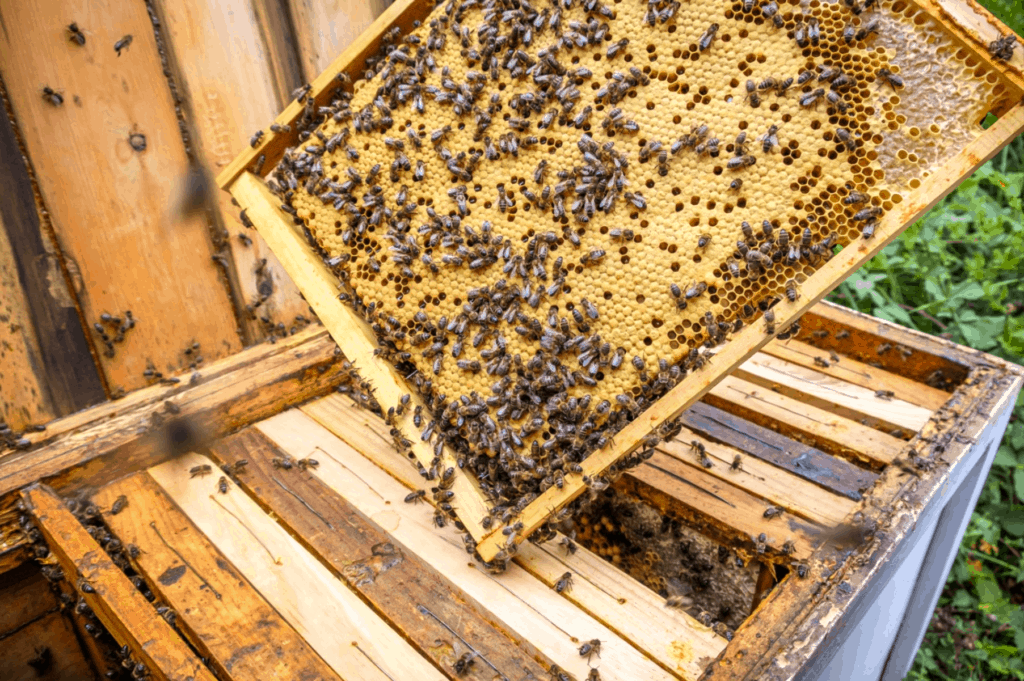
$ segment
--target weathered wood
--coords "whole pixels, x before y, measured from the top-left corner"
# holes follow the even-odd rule
[[[586,679],[589,667],[577,651],[581,643],[596,638],[602,641],[599,669],[602,679],[668,679],[672,676],[601,623],[513,563],[502,575],[491,576],[466,555],[460,534],[450,525],[440,530],[431,526],[429,507],[402,503],[408,489],[307,416],[295,409],[259,423],[256,427],[294,457],[302,456],[316,448],[320,465],[313,474],[387,531],[396,541],[457,583],[477,603],[486,604],[495,619],[507,629],[527,639],[545,655],[577,679]]]
[[[868,586],[883,584],[885,575],[896,569],[913,542],[906,541],[918,522],[927,523],[930,516],[941,511],[943,490],[956,490],[967,474],[967,467],[956,465],[971,449],[974,436],[1013,402],[1024,377],[1007,373],[1005,364],[998,370],[981,369],[974,373],[978,380],[972,387],[959,390],[946,408],[951,418],[946,426],[931,421],[922,435],[931,438],[950,427],[961,433],[942,454],[943,463],[935,468],[936,473],[923,478],[909,477],[895,466],[889,466],[861,506],[864,517],[849,521],[845,540],[840,544],[829,542],[809,564],[806,580],[791,574],[777,586],[737,632],[729,649],[707,669],[702,679],[753,680],[789,678],[820,652],[827,631],[836,631],[852,620],[846,614],[855,607]],[[883,526],[884,532],[873,533],[870,528]],[[926,447],[916,440],[907,445]],[[979,407],[984,407],[986,415],[978,414]]]
[[[63,571],[110,633],[121,643],[130,645],[135,656],[146,664],[154,678],[187,681],[214,681],[214,677],[167,622],[158,615],[153,605],[146,600],[64,505],[63,501],[50,489],[37,484],[23,490],[22,496],[28,511],[32,515]]]
[[[569,556],[556,546],[557,540],[543,546],[528,543],[521,546],[514,559],[517,564],[549,585],[553,585],[567,570],[573,572],[576,586],[565,596],[606,626],[634,644],[665,668],[685,678],[693,678],[724,646],[724,642],[684,612],[664,609],[662,599],[640,583],[582,547]],[[380,418],[354,405],[351,400],[340,395],[333,395],[307,403],[300,409],[409,489],[416,489],[424,482],[390,443],[380,444],[380,438],[387,434],[387,427]]]
[[[41,678],[75,680],[95,678],[94,673],[86,659],[68,620],[58,613],[54,612],[36,620],[32,621],[3,640],[0,646],[0,668],[6,681],[37,681]],[[46,658],[50,662],[43,673],[38,673],[32,664],[43,665]]]
[[[899,453],[904,445],[904,441],[878,430],[801,401],[731,376],[725,379],[704,397],[704,402],[736,416],[818,449],[878,468],[890,463]]]
[[[402,431],[411,443],[410,447],[418,462],[428,470],[434,457],[434,445],[421,439],[413,423],[413,409],[423,403],[415,389],[390,362],[376,356],[377,342],[370,325],[348,305],[339,300],[335,277],[294,228],[289,218],[277,207],[269,190],[256,175],[247,172],[232,185],[231,191],[289,272],[320,319],[341,347],[361,377],[373,386],[375,398],[384,409],[398,405],[403,395],[412,396],[404,415],[395,417],[394,426]],[[470,476],[462,474],[450,449],[446,446],[441,453],[443,469],[452,468],[456,471],[453,490],[460,499],[457,515],[473,537],[478,539],[487,534],[480,523],[489,509],[477,482]]]
[[[737,369],[734,375],[738,378],[757,384],[856,421],[866,421],[875,427],[888,430],[899,429],[915,433],[928,419],[933,411],[893,397],[882,397],[877,395],[875,390],[839,380],[818,371],[786,362],[767,355],[754,358]]]
[[[78,608],[65,608],[64,614],[75,634],[81,647],[82,652],[96,671],[96,678],[103,678],[105,673],[111,669],[120,667],[120,660],[111,657],[112,650],[110,646],[113,642],[109,636],[98,637],[86,629],[86,624],[90,625],[90,629],[98,624],[95,618],[91,612],[79,612]],[[77,603],[79,595],[66,579],[53,585],[62,598],[71,599],[69,602]]]
[[[353,79],[360,75],[367,58],[377,50],[386,31],[396,25],[404,32],[410,30],[415,21],[424,19],[433,9],[433,4],[417,0],[396,0],[323,71],[310,81],[311,88],[310,93],[317,105],[324,105],[339,84],[335,76],[343,72]],[[266,159],[261,172],[266,174],[280,161],[285,149],[298,143],[298,132],[294,125],[302,113],[304,105],[292,100],[278,116],[275,123],[293,126],[290,133],[267,133],[255,148],[246,149],[220,172],[216,180],[220,187],[227,190],[246,170],[251,169],[261,155]]]
[[[388,0],[329,0],[325,1],[303,0],[287,0],[296,36],[303,74],[306,82],[311,82],[328,68],[342,51],[357,40],[376,18],[382,14],[389,4]]]
[[[269,55],[263,48],[256,11],[249,0],[234,0],[212,3],[201,0],[162,0],[153,4],[162,19],[162,27],[189,119],[192,123],[201,156],[216,174],[248,145],[253,134],[267,125],[280,109]],[[232,262],[242,307],[255,306],[254,312],[241,315],[241,322],[251,343],[265,338],[273,325],[279,322],[291,327],[296,316],[311,316],[297,289],[260,236],[243,225],[236,208],[227,193],[217,192],[217,201],[223,234],[217,243]]]
[[[352,591],[339,581],[251,499],[231,481],[225,481],[229,491],[225,494],[218,493],[218,476],[190,479],[189,469],[198,465],[214,465],[210,459],[196,454],[188,454],[150,469],[149,473],[183,512],[234,566],[333,669],[347,679],[372,679],[378,681],[401,679],[430,679],[438,681],[444,677]]]
[[[9,398],[9,378],[3,382],[3,403],[18,399],[10,406],[3,406],[0,415],[11,419],[12,428],[18,428],[19,411],[31,414],[31,423],[35,418],[68,414],[105,400],[106,393],[78,314],[74,292],[69,285],[69,279],[51,239],[50,226],[41,222],[30,168],[5,109],[0,117],[0,186],[4,187],[0,202],[0,228],[4,233],[0,249],[4,253],[4,289],[19,288],[25,304],[22,314],[15,313],[18,293],[5,294],[0,314],[13,316],[3,325],[17,324],[23,326],[22,337],[30,358],[33,338],[38,344],[38,363],[31,368],[41,391],[37,403],[25,403],[23,397]],[[0,85],[6,103],[6,89]],[[13,306],[10,312],[3,310],[9,305]],[[16,272],[9,272],[12,262]]]
[[[467,652],[481,655],[463,677],[482,680],[494,679],[495,671],[484,660],[498,669],[544,678],[551,663],[526,642],[514,643],[522,638],[496,628],[491,615],[433,567],[395,542],[387,533],[314,476],[295,467],[289,471],[275,469],[271,461],[288,456],[257,429],[251,428],[218,442],[211,450],[217,459],[229,465],[243,458],[249,462],[240,477],[242,487],[341,579],[347,583],[425,656],[450,677],[459,676],[452,666]],[[314,448],[311,456],[322,458]]]
[[[686,426],[710,439],[735,447],[850,499],[859,500],[863,492],[873,484],[877,475],[859,468],[849,463],[745,420],[706,404],[700,403],[695,405],[682,416],[681,420]]]
[[[285,0],[251,0],[263,47],[266,51],[277,98],[276,112],[284,109],[293,97],[292,92],[303,84],[303,77],[298,53],[297,40]],[[262,125],[267,125],[269,121],[262,121]]]
[[[763,558],[781,562],[809,557],[815,547],[816,537],[824,528],[812,522],[786,514],[771,520],[765,519],[764,514],[769,504],[738,488],[657,451],[647,462],[625,472],[615,485],[617,489],[646,501],[663,512],[671,512],[686,521],[688,526],[728,546],[741,549],[754,556],[758,535],[767,534]],[[794,542],[794,551],[788,555],[781,550],[786,541]]]
[[[839,361],[833,361],[829,354],[809,344],[793,339],[785,341],[774,341],[765,346],[763,353],[795,365],[806,367],[840,380],[873,390],[891,390],[898,399],[934,411],[938,409],[949,399],[949,393],[912,380],[901,375],[876,368],[848,357],[839,356]],[[823,360],[829,366],[823,366],[814,360]]]
[[[167,400],[209,440],[310,398],[324,394],[348,377],[336,345],[322,328],[312,328],[277,343],[250,348],[208,367],[196,385],[154,386],[134,392],[123,400],[105,404],[56,421],[36,439],[46,442],[29,451],[13,453],[0,460],[0,496],[43,478],[64,491],[98,486],[176,454],[167,446],[164,425],[173,417],[166,405]]]
[[[789,512],[826,527],[835,526],[849,514],[855,505],[853,500],[840,496],[796,475],[736,448],[708,439],[684,427],[676,439],[658,444],[658,450],[694,468],[699,468],[705,472]],[[704,468],[699,457],[690,446],[693,441],[699,442],[705,449],[706,456],[713,462],[712,468]],[[738,469],[732,467],[737,454],[741,457]]]
[[[178,625],[221,677],[239,681],[243,679],[340,679],[190,521],[181,513],[147,473],[137,473],[104,488],[93,497],[109,527],[125,545],[133,544],[141,551],[132,561],[158,598],[176,611]],[[115,500],[123,494],[129,504],[117,514],[110,512]]]
[[[24,564],[4,575],[0,593],[0,602],[4,603],[0,611],[0,640],[4,640],[15,630],[58,610],[58,602],[36,563],[32,562]]]
[[[124,0],[110,0],[102,6],[81,0],[26,3],[10,0],[0,3],[0,18],[8,29],[0,38],[0,70],[53,228],[69,270],[77,272],[76,285],[83,317],[96,348],[107,384],[114,393],[147,385],[144,373],[149,362],[166,374],[184,366],[183,348],[197,341],[207,362],[233,353],[241,347],[231,299],[211,257],[210,236],[203,216],[176,221],[171,206],[189,164],[146,4]],[[138,322],[108,356],[93,327],[105,312],[120,317],[130,309]],[[66,38],[66,26],[73,18],[87,34],[87,44],[78,47]],[[44,85],[62,93],[64,104],[56,107],[40,95]],[[134,151],[128,137],[136,133],[146,136],[146,150]],[[118,56],[113,46],[127,34],[133,37],[131,45]],[[106,331],[116,337],[116,326]]]

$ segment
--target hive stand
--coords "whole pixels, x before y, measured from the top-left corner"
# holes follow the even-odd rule
[[[374,357],[375,339],[367,323],[337,298],[336,278],[331,274],[258,175],[249,170],[255,164],[265,172],[279,160],[286,146],[296,142],[289,134],[269,134],[256,148],[246,150],[218,176],[218,185],[232,193],[360,374],[372,384],[379,402],[386,408],[397,404],[400,396],[413,393],[412,406],[422,404],[409,383],[386,362]],[[880,219],[873,238],[857,240],[826,263],[802,284],[799,299],[781,301],[774,307],[778,329],[785,329],[934,205],[1024,129],[1024,105],[1016,103],[986,131],[925,178],[917,189]],[[524,528],[515,538],[520,542],[588,488],[584,481],[601,475],[665,422],[679,417],[687,407],[715,388],[735,369],[772,340],[763,323],[745,327],[715,353],[714,361],[688,377],[622,429],[606,447],[594,452],[582,462],[582,475],[568,475],[562,487],[552,486],[528,505],[517,518]],[[407,29],[433,9],[430,3],[405,0],[393,5],[312,84],[312,96],[317,103],[325,100],[338,84],[337,73],[357,74],[386,31],[395,26]],[[1009,64],[993,63],[984,46],[986,37],[995,33],[997,22],[986,14],[957,12],[957,6],[924,2],[920,7],[939,20],[956,41],[997,72],[1018,101],[1023,91],[1018,54]],[[491,561],[508,541],[499,527],[488,531],[480,524],[490,505],[473,481],[457,472],[458,517],[475,540],[480,557]],[[434,452],[411,425],[411,412],[397,418],[395,424],[411,444],[416,461],[428,469]],[[294,126],[303,106],[293,101],[275,122]],[[771,365],[756,364],[749,369],[763,382],[770,382]],[[446,447],[443,455],[446,467],[453,466],[454,458]]]

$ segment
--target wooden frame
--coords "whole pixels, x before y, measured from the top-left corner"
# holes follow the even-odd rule
[[[398,404],[398,396],[416,393],[387,363],[374,358],[375,341],[367,323],[337,299],[332,276],[295,227],[290,216],[277,208],[277,201],[256,175],[246,169],[258,158],[265,158],[259,165],[266,170],[275,163],[293,140],[286,133],[266,138],[257,148],[244,152],[218,178],[219,185],[233,194],[329,330],[365,378],[371,381],[382,405]],[[895,238],[904,227],[915,221],[1024,129],[1024,104],[1015,104],[989,129],[928,176],[908,198],[881,217],[872,240],[857,240],[803,282],[801,298],[794,302],[783,300],[774,307],[778,328],[784,329]],[[592,453],[582,462],[583,474],[568,477],[563,487],[551,487],[527,506],[518,518],[525,529],[517,536],[520,542],[586,489],[584,478],[599,476],[665,422],[675,418],[772,339],[761,324],[745,327],[715,354],[714,364],[691,375],[622,429],[607,447]],[[336,87],[335,74],[357,72],[385,32],[393,26],[406,27],[433,9],[429,4],[406,0],[392,6],[313,83],[312,97],[321,102]],[[489,508],[478,487],[459,474],[455,487],[460,501],[458,516],[477,543],[477,551],[485,561],[499,555],[506,540],[499,527],[486,533],[480,523]],[[984,37],[1002,29],[991,23],[978,22],[986,13],[950,14],[951,8],[926,0],[918,5],[948,28],[955,40],[991,66]],[[1018,96],[1024,87],[1016,57],[1008,65],[993,65]],[[413,443],[415,458],[426,467],[433,455],[428,444],[420,442],[408,424],[397,424]],[[276,119],[279,124],[293,123],[303,108],[295,101]],[[453,461],[450,452],[444,452],[446,467]]]

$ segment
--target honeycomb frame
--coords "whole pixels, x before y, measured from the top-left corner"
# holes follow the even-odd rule
[[[958,149],[958,153],[932,163],[933,174],[908,191],[904,202],[890,206],[888,212],[880,219],[872,241],[858,240],[808,277],[801,286],[801,297],[794,301],[784,299],[774,307],[777,328],[785,328],[807,308],[893,238],[919,214],[1013,136],[1020,128],[1020,106],[1007,113],[997,124]],[[715,356],[714,363],[690,375],[617,433],[610,444],[581,461],[584,476],[595,478],[633,449],[653,430],[678,414],[729,371],[771,338],[760,323],[740,330]],[[327,319],[344,313],[323,313],[322,306],[333,306],[334,290],[319,305],[311,298],[303,282],[311,272],[308,261],[306,272],[288,270],[344,350],[366,376],[364,366],[381,364],[365,353],[369,326],[358,317],[346,319],[345,329],[335,329]],[[524,509],[519,518],[525,526],[517,539],[524,538],[585,489],[580,476],[567,476],[563,487],[550,487]],[[478,552],[487,561],[499,551],[500,528],[488,533],[469,516],[479,512],[481,497],[473,498],[472,485],[462,484],[458,494],[461,501],[459,517],[477,542]],[[268,198],[253,187],[237,191],[231,189],[261,232],[280,228],[282,215],[254,214]],[[343,69],[356,70],[356,64],[372,50],[372,39],[362,39],[348,51],[314,85],[315,98],[328,91],[334,74]],[[392,26],[410,22],[412,16],[423,13],[423,6],[415,2],[396,3],[367,33],[378,37]],[[1004,68],[988,62],[989,73],[995,74],[1003,88],[998,103],[994,97],[984,105],[994,110],[1002,110],[1020,94],[1019,79]],[[284,139],[266,139],[254,152],[247,152],[220,177],[221,186],[229,187],[240,172],[261,154],[272,158]],[[393,379],[397,391],[391,399],[381,398],[381,404],[397,404],[397,397],[410,391],[397,373],[391,370],[371,381],[379,392],[383,383]],[[279,125],[295,121],[302,107],[293,105],[278,118]],[[361,325],[362,360],[351,356],[355,337],[354,327]],[[423,465],[433,455],[416,446],[413,454]],[[410,423],[398,423],[414,443],[418,440]],[[314,276],[331,278],[331,274],[322,268]],[[975,50],[970,60],[988,61]],[[277,253],[278,248],[268,235],[268,242]],[[902,6],[920,7],[903,1]]]

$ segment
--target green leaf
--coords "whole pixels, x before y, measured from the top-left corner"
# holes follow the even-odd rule
[[[1010,448],[1009,446],[1004,445],[999,447],[996,455],[993,461],[993,466],[1001,468],[1015,468],[1017,464],[1016,458]]]
[[[1013,480],[1014,478],[1014,490],[1018,500],[1024,501],[1024,469],[1019,469],[1014,472]]]
[[[1000,518],[1000,524],[1005,531],[1017,537],[1024,537],[1024,509],[1016,509],[1004,512]]]

